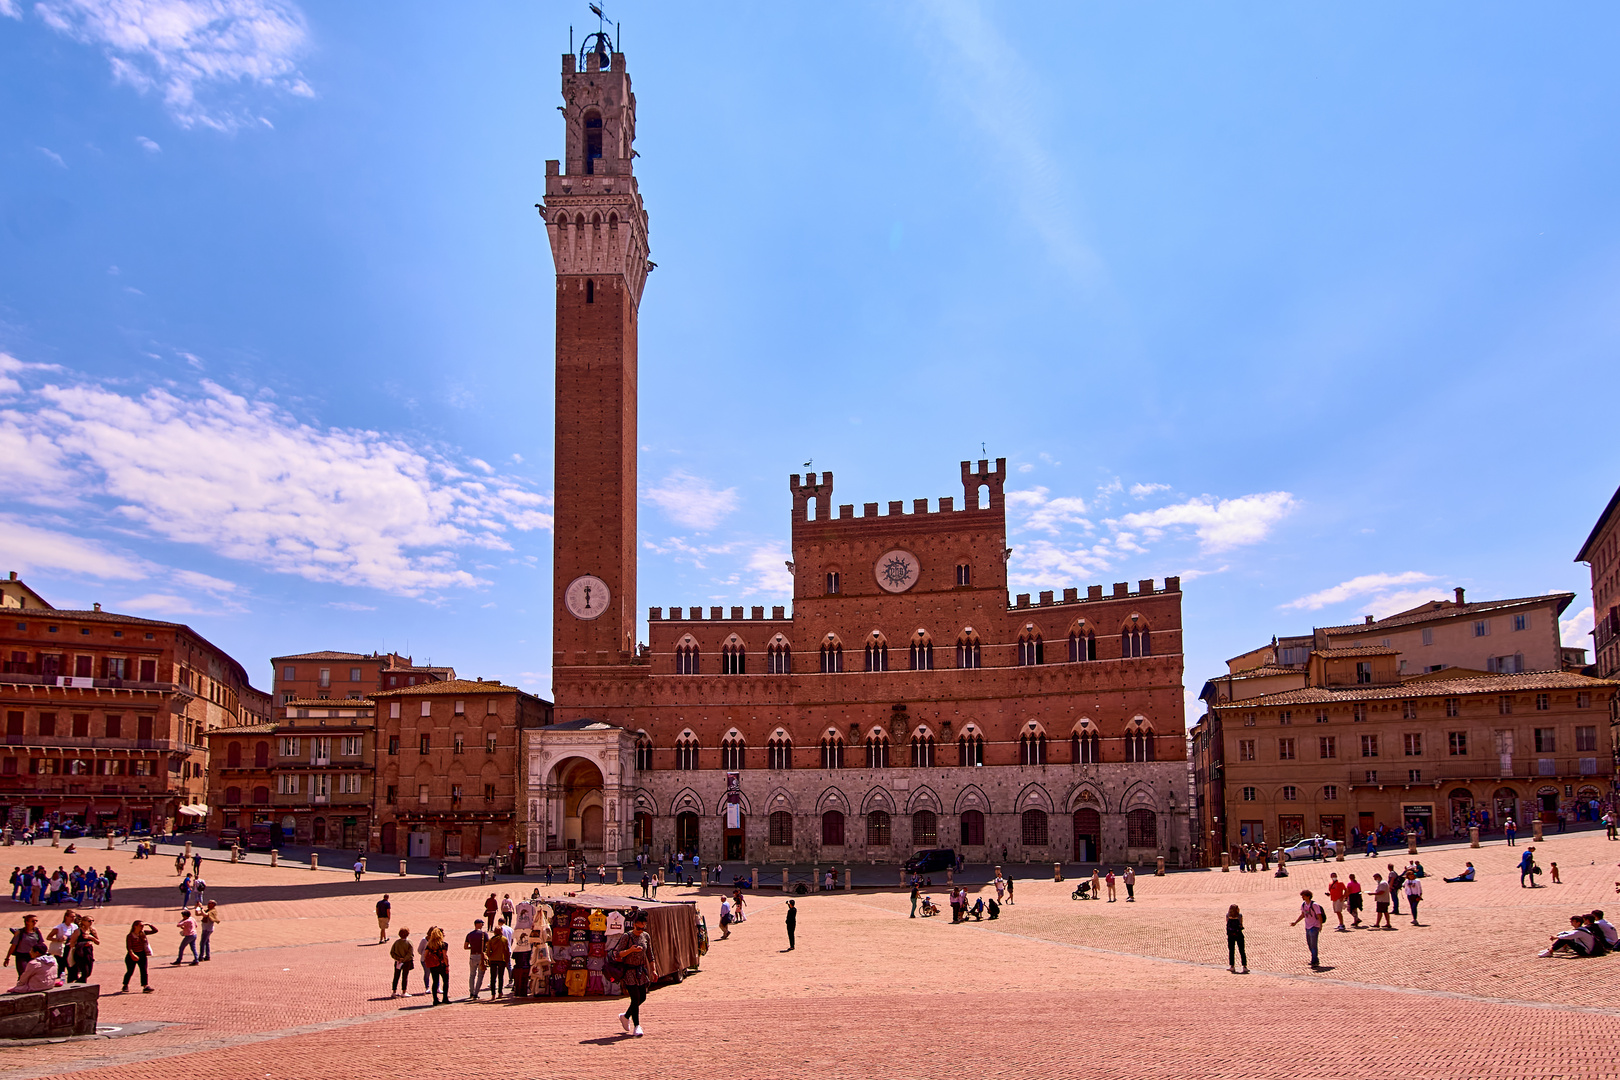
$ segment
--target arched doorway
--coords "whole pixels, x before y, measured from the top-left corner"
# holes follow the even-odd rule
[[[1083,807],[1075,811],[1073,818],[1073,857],[1075,861],[1085,863],[1098,862],[1100,855],[1101,823],[1099,810],[1089,807]]]
[[[389,855],[397,854],[396,847],[397,826],[395,822],[389,821],[382,824],[380,842],[382,852]]]
[[[1453,836],[1459,836],[1470,826],[1474,808],[1473,792],[1466,788],[1458,788],[1451,791],[1448,797]]]
[[[731,827],[728,817],[723,839],[724,858],[728,860],[741,860],[746,858],[745,832],[746,824],[746,816],[738,811],[736,828]]]
[[[645,812],[637,812],[634,818],[634,842],[638,851],[644,854],[650,852],[652,840],[652,815]]]
[[[1509,787],[1503,787],[1496,790],[1493,800],[1498,827],[1511,817],[1517,822],[1517,805],[1518,795],[1516,789]]]
[[[603,839],[603,811],[600,803],[582,807],[580,812],[581,834],[581,847],[588,849],[601,849]]]
[[[699,817],[695,812],[687,811],[676,815],[676,844],[677,852],[690,854],[698,852],[699,834]]]
[[[312,831],[312,837],[311,841],[314,846],[321,846],[325,844],[327,839],[327,825],[325,817],[316,817],[313,822]]]
[[[560,820],[555,823],[559,834],[549,838],[548,848],[553,844],[569,852],[578,852],[589,862],[599,861],[603,850],[604,830],[602,789],[603,777],[598,767],[589,760],[577,757],[564,759],[553,770],[551,784],[559,804]]]

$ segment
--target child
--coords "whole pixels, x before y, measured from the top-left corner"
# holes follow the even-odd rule
[[[1557,884],[1561,882],[1558,866],[1556,862],[1550,862],[1550,877],[1551,883]]]

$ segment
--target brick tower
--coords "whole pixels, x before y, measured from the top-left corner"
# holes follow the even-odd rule
[[[547,162],[545,203],[539,208],[546,225],[556,269],[555,482],[553,660],[559,706],[571,697],[563,686],[586,672],[630,664],[635,644],[637,493],[637,326],[639,302],[648,270],[647,219],[632,170],[636,104],[623,56],[604,33],[591,35],[580,55],[564,55],[561,68],[567,160]]]

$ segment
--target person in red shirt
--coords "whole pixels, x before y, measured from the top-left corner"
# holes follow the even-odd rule
[[[1352,927],[1358,927],[1362,925],[1359,915],[1364,903],[1362,886],[1357,880],[1355,874],[1351,873],[1346,888],[1346,903],[1352,917]]]
[[[1328,891],[1329,898],[1338,921],[1337,931],[1349,932],[1343,916],[1346,908],[1347,886],[1339,880],[1336,873],[1331,873]]]

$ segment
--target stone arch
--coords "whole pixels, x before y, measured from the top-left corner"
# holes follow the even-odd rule
[[[1070,793],[1067,803],[1068,811],[1072,813],[1077,810],[1090,807],[1104,813],[1108,812],[1107,799],[1100,785],[1088,780],[1076,784]]]
[[[633,797],[633,812],[654,815],[658,813],[656,799],[646,788],[636,788]]]
[[[1132,809],[1143,808],[1153,809],[1156,813],[1161,809],[1158,798],[1151,785],[1144,781],[1139,781],[1126,790],[1120,801],[1118,807],[1119,812],[1127,812]]]
[[[718,816],[726,814],[727,792],[721,792],[716,804],[714,813]],[[739,792],[741,812],[745,815],[751,815],[751,804],[746,792]]]
[[[1031,783],[1020,791],[1015,802],[1015,812],[1021,813],[1026,810],[1033,809],[1038,809],[1051,814],[1054,809],[1054,802],[1049,794],[1041,784]]]
[[[907,806],[907,813],[915,813],[921,810],[930,810],[937,814],[943,812],[943,802],[935,792],[927,785],[918,788],[912,793]]]
[[[952,812],[959,815],[966,810],[977,810],[988,815],[992,812],[992,804],[986,793],[976,784],[968,784],[958,792]]]
[[[682,812],[692,812],[701,814],[704,803],[701,796],[691,787],[684,787],[671,798],[668,814],[672,816]]]
[[[875,810],[885,811],[892,815],[896,812],[898,805],[893,797],[882,786],[870,788],[863,798],[860,812],[863,816]]]
[[[855,812],[854,804],[836,785],[825,789],[817,799],[816,811],[818,815],[830,810],[838,810],[847,816]]]
[[[765,800],[765,812],[786,811],[794,814],[797,810],[796,801],[792,792],[783,786],[778,786],[769,792]]]

